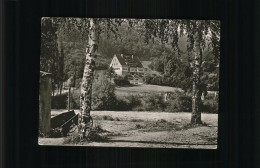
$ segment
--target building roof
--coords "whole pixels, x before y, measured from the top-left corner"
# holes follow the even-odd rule
[[[122,65],[126,65],[132,67],[136,67],[143,68],[143,66],[141,62],[137,56],[131,55],[115,54],[115,55],[120,63]]]

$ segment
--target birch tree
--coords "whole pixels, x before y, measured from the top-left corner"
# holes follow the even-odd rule
[[[146,39],[151,39],[152,41],[156,38],[158,38],[164,43],[170,43],[170,44],[180,56],[180,50],[178,41],[181,36],[187,36],[187,49],[190,59],[191,66],[193,73],[192,80],[193,78],[192,91],[192,107],[191,124],[201,124],[201,111],[200,111],[202,91],[203,91],[201,83],[201,77],[203,74],[202,68],[203,52],[204,49],[209,48],[213,51],[215,57],[215,61],[219,61],[220,49],[220,22],[211,20],[170,20],[162,19],[152,20],[148,19],[143,21],[144,28],[144,32]]]
[[[220,22],[218,21],[203,20],[199,20],[197,21],[186,21],[182,23],[181,24],[188,37],[189,46],[188,47],[188,51],[191,57],[192,63],[193,75],[192,98],[192,107],[191,124],[200,124],[202,123],[201,118],[201,113],[200,109],[201,103],[201,98],[203,90],[203,86],[201,82],[201,78],[203,74],[202,67],[203,54],[203,50],[206,48],[211,48],[213,51],[215,58],[216,61],[219,61],[220,51]]]
[[[61,41],[65,39],[70,39],[70,40],[79,42],[84,45],[86,45],[84,67],[83,75],[81,84],[80,105],[80,113],[78,123],[78,132],[81,137],[86,137],[89,130],[88,127],[90,112],[91,108],[92,92],[93,74],[95,69],[95,59],[98,54],[98,47],[99,37],[102,32],[111,32],[105,34],[112,35],[116,36],[116,32],[118,31],[118,27],[125,19],[112,19],[106,18],[108,19],[92,18],[42,18],[42,24],[50,22],[55,24],[57,28],[56,29],[55,35],[58,36]]]
[[[97,54],[97,48],[98,44],[97,39],[97,22],[94,18],[90,19],[89,34],[88,45],[86,48],[86,57],[85,64],[82,81],[81,87],[80,106],[79,128],[79,134],[82,138],[86,136],[86,131],[88,131],[86,125],[90,122],[89,119],[91,107],[91,99],[93,76],[94,71],[95,67],[95,58]]]
[[[84,69],[81,87],[80,104],[80,114],[78,124],[78,128],[79,136],[83,138],[85,138],[90,130],[89,129],[88,125],[90,121],[91,102],[92,100],[92,90],[93,76],[95,68],[95,58],[97,57],[98,53],[98,48],[99,36],[101,32],[100,26],[105,25],[107,30],[112,31],[114,34],[117,30],[116,25],[119,25],[123,22],[119,19],[115,20],[109,19],[104,19],[90,18],[89,20],[88,33],[89,31],[88,38],[88,43],[86,49],[86,56]]]

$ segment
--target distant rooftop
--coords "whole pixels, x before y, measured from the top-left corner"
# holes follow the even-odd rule
[[[143,68],[143,66],[141,62],[137,56],[131,55],[115,54],[115,55],[118,59],[121,65],[126,65],[132,67],[136,67]]]

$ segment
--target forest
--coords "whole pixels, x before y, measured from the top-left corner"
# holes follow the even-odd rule
[[[159,37],[147,38],[143,32],[145,28],[141,25],[133,22],[132,28],[126,23],[122,22],[115,25],[100,25],[100,31],[98,49],[98,55],[96,61],[96,70],[108,70],[108,66],[111,61],[114,54],[131,54],[139,57],[140,61],[151,61],[150,68],[155,71],[160,72],[156,74],[146,74],[144,81],[148,84],[161,85],[181,88],[189,92],[192,90],[192,59],[188,51],[188,42],[186,33],[181,35],[180,29],[178,33],[179,38],[177,40],[178,46],[178,50],[172,46],[172,41],[163,40]],[[82,80],[85,61],[85,54],[88,38],[88,30],[84,29],[84,25],[88,24],[87,19],[71,18],[44,18],[44,22],[42,22],[40,70],[52,73],[52,83],[53,93],[61,94],[65,83],[68,79],[72,78],[76,86],[80,86],[81,78]],[[214,49],[209,44],[205,44],[203,51],[202,66],[201,85],[205,90],[214,91],[218,91],[219,87],[219,55],[216,56]]]

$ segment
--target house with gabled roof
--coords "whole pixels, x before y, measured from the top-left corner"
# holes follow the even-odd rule
[[[133,55],[115,54],[109,66],[110,67],[112,67],[115,73],[119,76],[123,76],[123,77],[127,76],[130,83],[135,84],[139,84],[143,83],[142,77],[143,78],[145,71],[145,70],[141,62],[138,57]]]

